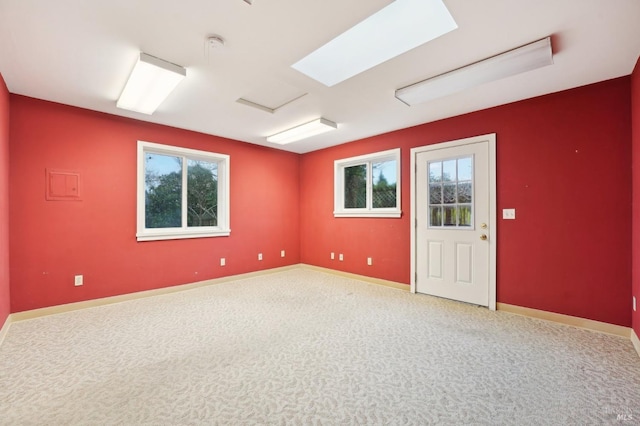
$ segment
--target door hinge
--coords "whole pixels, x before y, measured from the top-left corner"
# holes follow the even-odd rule
[[[417,284],[417,279],[418,275],[416,271],[414,274],[414,284]]]

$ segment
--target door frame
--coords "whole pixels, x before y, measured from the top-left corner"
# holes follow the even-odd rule
[[[411,212],[411,262],[410,291],[416,294],[417,262],[416,236],[417,222],[417,207],[416,203],[417,189],[416,175],[417,171],[416,157],[419,153],[467,145],[487,141],[489,150],[489,227],[488,231],[489,251],[489,310],[496,310],[496,275],[497,232],[496,169],[496,134],[493,133],[413,148],[410,150],[411,170],[410,194]]]

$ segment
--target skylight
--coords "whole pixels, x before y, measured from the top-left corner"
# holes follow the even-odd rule
[[[293,68],[329,87],[337,84],[410,50],[456,29],[457,25],[442,0],[395,0],[394,2],[377,12],[294,64]]]

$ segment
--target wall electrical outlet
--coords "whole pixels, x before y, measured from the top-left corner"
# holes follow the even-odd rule
[[[633,311],[635,312],[637,309],[636,301],[636,297],[634,295],[633,298]]]
[[[331,252],[330,255],[331,260],[334,260],[335,258],[335,253],[333,252]]]
[[[285,255],[285,250],[281,250],[281,257],[283,257],[284,259]]]
[[[263,260],[263,256],[262,253],[259,253],[258,256],[258,260],[261,261]]]
[[[516,218],[516,209],[514,208],[512,209],[503,209],[502,211],[503,215],[503,219],[510,219],[515,220]]]
[[[339,255],[339,260],[342,261],[343,261],[343,255],[341,252]]]
[[[226,260],[225,258],[221,258],[220,261],[220,266],[225,266],[226,264]]]
[[[367,259],[367,265],[371,266],[372,264],[372,259],[373,258],[369,257]]]
[[[83,284],[83,275],[75,275],[74,281],[74,285],[77,286],[82,286]]]

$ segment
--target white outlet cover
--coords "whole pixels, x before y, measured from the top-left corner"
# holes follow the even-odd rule
[[[225,258],[221,258],[220,261],[220,266],[225,266],[226,264],[226,260]]]
[[[83,284],[83,275],[76,275],[74,278],[74,285],[77,286],[82,286]]]
[[[514,209],[503,209],[502,211],[503,215],[503,219],[509,219],[513,220],[516,219],[516,209],[512,208]]]
[[[335,258],[335,253],[333,252],[331,252],[330,255],[331,260],[334,260]]]
[[[342,261],[343,261],[343,254],[339,254],[339,260]]]
[[[281,250],[281,257],[285,257],[285,250]]]

